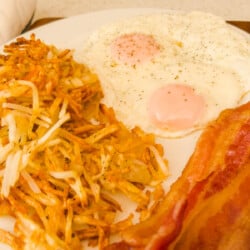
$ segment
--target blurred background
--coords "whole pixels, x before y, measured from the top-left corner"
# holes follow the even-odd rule
[[[37,5],[34,17],[34,21],[41,18],[48,17],[65,17],[82,13],[104,9],[117,8],[144,7],[149,7],[164,8],[178,10],[198,10],[211,12],[217,15],[224,17],[225,19],[238,20],[250,20],[250,0],[37,0]]]

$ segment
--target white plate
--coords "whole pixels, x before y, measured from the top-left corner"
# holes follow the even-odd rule
[[[161,12],[173,12],[168,10],[146,8],[144,9],[140,8],[136,9],[114,9],[88,13],[60,20],[40,27],[21,35],[28,39],[33,32],[36,36],[36,37],[48,44],[52,44],[59,48],[63,48],[74,49],[75,51],[80,50],[83,45],[84,41],[88,36],[92,32],[96,29],[105,24],[122,19],[142,14]],[[197,139],[201,132],[197,132],[182,139],[158,139],[158,141],[164,145],[166,157],[169,161],[171,176],[166,181],[166,188],[177,179],[194,149]],[[0,244],[0,249],[10,249],[4,247]],[[130,209],[129,204],[126,209]],[[0,228],[4,224],[0,223]]]
[[[59,20],[40,27],[24,34],[24,36],[28,36],[32,33],[34,33],[45,42],[54,44],[60,47],[74,48],[78,48],[91,32],[103,25],[107,24],[107,23],[134,16],[137,15],[150,13],[163,12],[171,12],[168,10],[155,9],[147,8],[143,9],[139,8],[135,8],[131,9],[116,9],[93,12],[83,14]]]

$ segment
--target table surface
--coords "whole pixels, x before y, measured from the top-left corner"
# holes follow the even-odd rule
[[[42,18],[49,17],[67,17],[84,13],[94,11],[106,9],[119,8],[134,8],[136,7],[143,8],[147,7],[152,8],[161,8],[177,10],[182,10],[187,11],[196,10],[208,12],[218,15],[228,20],[239,20],[250,21],[250,0],[37,0],[37,5],[33,20],[34,22]]]

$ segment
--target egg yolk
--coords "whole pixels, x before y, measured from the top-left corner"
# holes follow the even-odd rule
[[[118,37],[112,42],[111,47],[111,53],[114,59],[115,59],[125,64],[132,65],[140,64],[141,63],[151,59],[160,51],[160,47],[159,45],[153,37],[154,36],[150,35],[139,33],[133,33],[129,34],[125,34]]]
[[[178,130],[192,128],[190,127],[194,126],[204,113],[206,105],[203,97],[195,93],[193,88],[189,86],[182,84],[170,84],[156,90],[152,95],[148,103],[148,107],[149,117],[152,123],[156,126],[160,128],[164,128],[172,130]]]

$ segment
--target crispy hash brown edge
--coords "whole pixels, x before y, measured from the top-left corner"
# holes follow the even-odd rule
[[[103,93],[97,76],[90,71],[86,66],[76,62],[73,57],[73,51],[68,49],[61,50],[51,45],[47,45],[33,35],[29,39],[19,38],[14,42],[4,47],[4,53],[0,55],[0,111],[1,115],[0,140],[0,215],[9,215],[15,218],[14,232],[0,231],[0,241],[9,245],[14,249],[82,249],[82,242],[87,241],[91,245],[102,249],[109,244],[111,235],[119,233],[134,223],[134,214],[129,214],[119,222],[116,217],[123,212],[122,204],[116,199],[118,195],[136,204],[136,211],[139,215],[139,222],[147,219],[154,211],[164,194],[162,183],[169,174],[167,159],[163,158],[164,153],[161,145],[156,144],[154,136],[150,134],[145,134],[140,128],[135,128],[131,131],[115,118],[113,110],[100,103]]]

